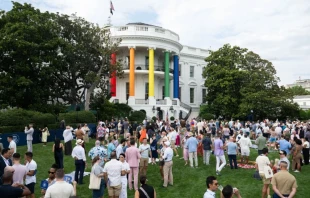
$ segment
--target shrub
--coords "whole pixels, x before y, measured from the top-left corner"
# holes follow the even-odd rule
[[[92,112],[88,111],[71,111],[73,112],[65,113],[60,113],[59,116],[59,120],[63,120],[64,119],[66,123],[92,123],[96,122],[96,117]]]
[[[144,112],[140,111],[133,111],[129,117],[129,120],[132,121],[137,121],[138,123],[142,123],[146,116],[146,114]]]
[[[199,116],[203,119],[209,120],[214,119],[214,115],[210,113],[203,113]]]
[[[152,119],[155,123],[157,119],[155,116],[154,117],[153,115]]]
[[[171,116],[170,119],[172,121],[174,121],[175,120],[174,116]]]

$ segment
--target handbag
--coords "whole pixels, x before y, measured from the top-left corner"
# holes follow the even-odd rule
[[[266,179],[272,178],[273,176],[273,172],[271,168],[270,169],[270,165],[269,167],[268,165],[264,167],[264,174]]]
[[[100,189],[101,179],[101,178],[96,176],[93,172],[93,170],[90,174],[90,178],[89,189],[95,190],[99,190]]]

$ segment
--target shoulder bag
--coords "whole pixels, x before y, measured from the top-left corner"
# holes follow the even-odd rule
[[[99,190],[100,189],[101,179],[101,178],[96,176],[93,171],[93,169],[90,174],[90,180],[89,189],[95,190]]]
[[[142,191],[147,198],[151,198],[150,197],[145,190],[141,187],[139,189]]]

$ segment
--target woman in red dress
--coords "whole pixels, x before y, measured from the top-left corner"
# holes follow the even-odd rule
[[[197,152],[198,156],[203,156],[203,147],[202,143],[203,137],[203,131],[201,130],[198,132],[201,133],[197,136],[198,144]]]

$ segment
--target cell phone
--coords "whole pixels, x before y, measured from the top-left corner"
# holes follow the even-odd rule
[[[219,185],[218,188],[221,192],[223,190],[223,186],[221,185]]]

